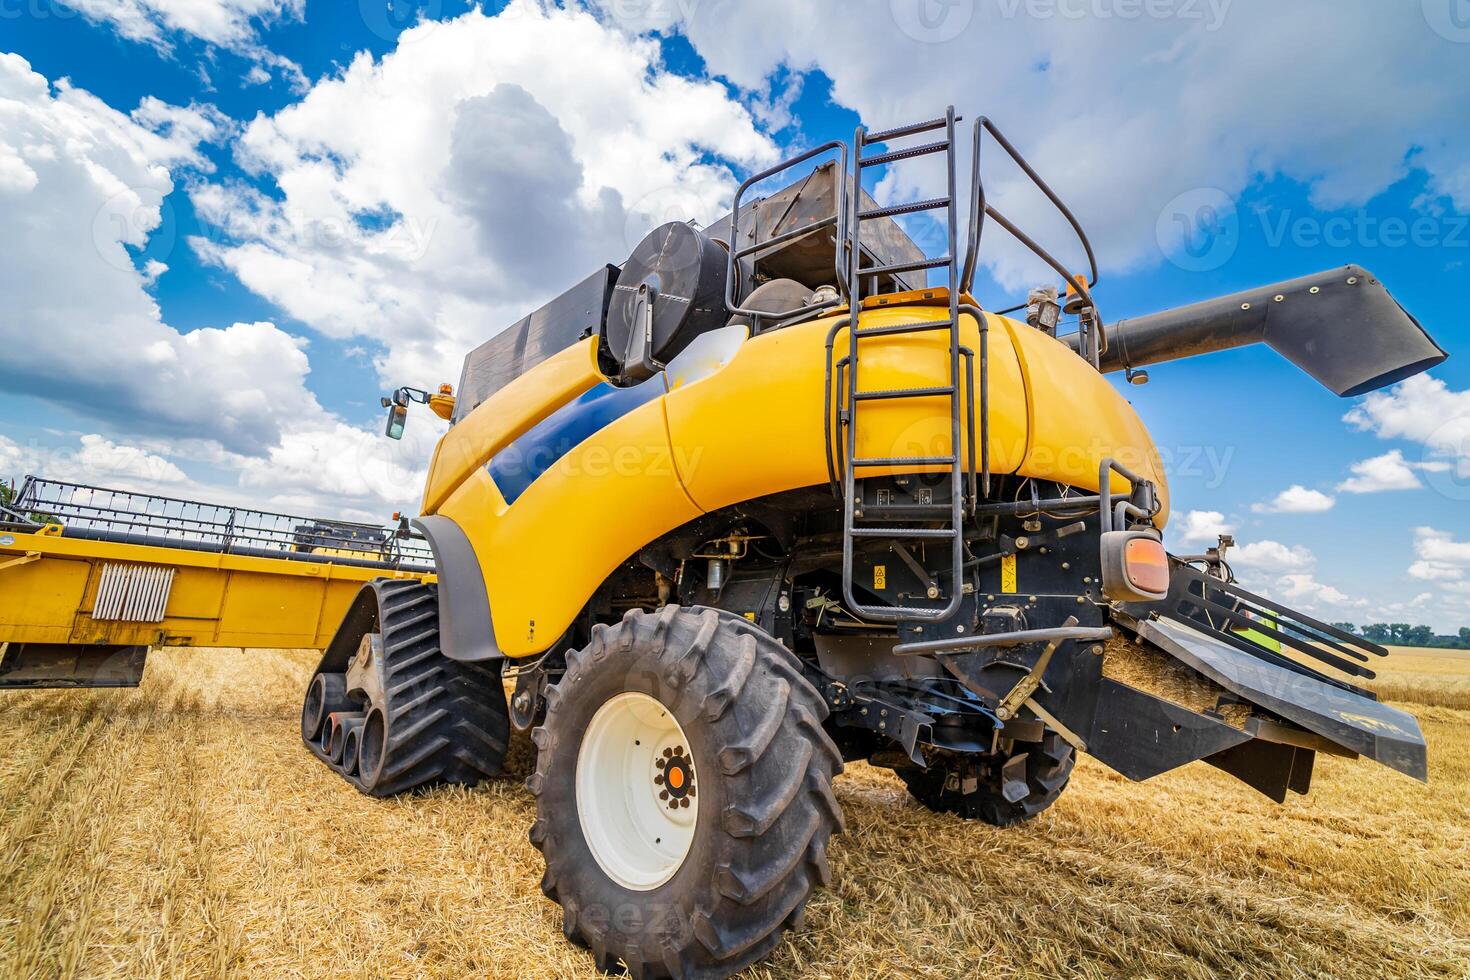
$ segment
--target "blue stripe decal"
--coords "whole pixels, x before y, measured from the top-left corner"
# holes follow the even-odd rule
[[[590,389],[574,400],[558,409],[492,458],[487,465],[487,470],[507,503],[514,503],[534,481],[584,441],[614,421],[665,393],[665,377],[661,374],[636,386],[621,389],[604,382]]]

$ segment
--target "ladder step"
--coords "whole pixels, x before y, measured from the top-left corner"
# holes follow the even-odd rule
[[[901,466],[912,465],[953,465],[956,459],[952,454],[948,456],[938,456],[854,458],[850,462],[850,466],[857,467]]]
[[[948,266],[952,260],[948,255],[944,257],[897,263],[860,269],[860,275],[865,277],[879,275],[891,275],[914,271],[928,270]]]
[[[950,197],[945,197],[922,200],[865,211],[860,211],[857,216],[859,221],[891,217],[950,207]]]
[[[943,611],[942,608],[856,606],[853,611],[860,615],[876,618],[921,621],[937,621],[937,614]]]
[[[935,529],[891,527],[854,527],[851,531],[852,537],[871,538],[945,539],[952,539],[958,537],[958,532],[952,528]]]
[[[888,130],[869,133],[864,134],[863,141],[864,145],[886,142],[891,140],[933,131],[945,128],[947,124],[947,118],[938,118],[932,120],[906,125]],[[959,122],[962,117],[956,116],[954,121]]]
[[[869,167],[946,151],[950,145],[948,139],[936,142],[887,152],[857,160],[861,167]]]
[[[953,324],[949,319],[940,321],[925,321],[903,324],[897,324],[863,329],[859,329],[855,334],[859,339],[877,336],[886,336],[910,333],[917,333],[940,330],[949,330]]]
[[[854,392],[853,398],[858,401],[896,399],[952,395],[955,390],[952,386],[924,387]]]

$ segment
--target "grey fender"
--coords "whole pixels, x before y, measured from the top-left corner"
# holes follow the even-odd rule
[[[489,598],[477,555],[464,531],[451,519],[440,515],[415,518],[411,525],[424,534],[434,554],[438,581],[440,642],[443,653],[455,661],[474,662],[503,659],[504,655],[495,637]]]

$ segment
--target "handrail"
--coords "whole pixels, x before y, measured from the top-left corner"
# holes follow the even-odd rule
[[[834,271],[839,290],[846,297],[846,270],[843,258],[843,245],[846,241],[848,143],[842,140],[831,140],[752,176],[738,187],[733,200],[726,282],[725,305],[731,314],[749,316],[758,325],[760,318],[782,315],[739,307],[738,289],[740,260],[745,257],[824,228],[834,227],[837,246],[834,250]],[[742,196],[753,186],[822,154],[835,151],[838,155],[838,164],[833,170],[835,213],[830,217],[743,248],[739,246],[739,226]]]
[[[1095,254],[1089,239],[1075,215],[987,116],[975,119],[971,179],[971,203],[969,237],[961,284],[962,293],[972,293],[984,223],[987,215],[1060,275],[1069,286],[1076,289],[1088,306],[1097,309],[1089,289],[1100,280]],[[987,202],[982,178],[981,161],[984,135],[987,131],[1070,224],[1083,247],[1089,265],[1089,277],[1085,280],[1073,276],[1066,267]],[[1106,337],[1100,333],[1100,349],[1106,350]],[[1023,304],[1003,312],[1010,312],[1022,308]]]

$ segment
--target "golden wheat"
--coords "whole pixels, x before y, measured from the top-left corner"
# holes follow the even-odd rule
[[[487,786],[382,802],[361,796],[305,753],[297,738],[298,697],[316,655],[296,652],[168,651],[153,656],[139,691],[9,693],[0,698],[0,974],[17,977],[383,976],[593,977],[588,958],[561,938],[559,911],[539,894],[540,858],[525,839],[534,806],[521,784],[530,751],[518,744],[510,775]],[[1427,788],[1376,764],[1321,758],[1312,795],[1276,805],[1202,764],[1136,785],[1085,759],[1058,805],[1026,826],[1005,831],[929,813],[913,803],[890,773],[858,765],[837,783],[850,828],[832,847],[834,886],[813,898],[806,925],[751,977],[958,977],[1470,976],[1470,702],[1463,698],[1470,658],[1414,655],[1381,674],[1378,690],[1411,700],[1431,743],[1431,783]],[[1446,685],[1462,693],[1438,701]]]

